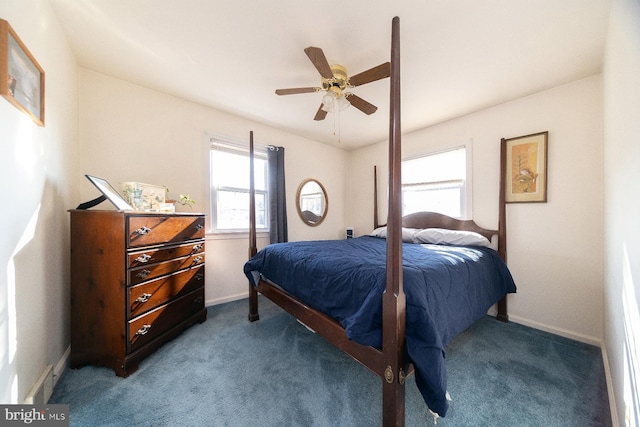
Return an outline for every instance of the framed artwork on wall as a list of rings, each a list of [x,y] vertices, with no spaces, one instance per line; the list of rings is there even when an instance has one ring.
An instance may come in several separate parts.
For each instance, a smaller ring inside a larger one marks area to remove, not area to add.
[[[45,74],[43,70],[7,21],[0,19],[0,94],[17,108],[28,115],[40,126],[44,126],[44,96]]]
[[[501,140],[501,158],[503,183],[506,203],[547,202],[547,155],[548,131],[538,133]]]

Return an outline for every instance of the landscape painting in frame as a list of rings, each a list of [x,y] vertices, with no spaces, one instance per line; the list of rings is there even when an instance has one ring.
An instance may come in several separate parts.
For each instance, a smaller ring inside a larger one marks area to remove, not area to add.
[[[44,91],[45,75],[43,70],[7,21],[0,19],[0,94],[17,108],[31,117],[33,121],[39,125],[44,127]]]
[[[502,151],[506,157],[503,162],[505,166],[504,174],[505,190],[505,202],[509,203],[526,202],[547,202],[547,149],[548,131],[524,136],[502,140]]]

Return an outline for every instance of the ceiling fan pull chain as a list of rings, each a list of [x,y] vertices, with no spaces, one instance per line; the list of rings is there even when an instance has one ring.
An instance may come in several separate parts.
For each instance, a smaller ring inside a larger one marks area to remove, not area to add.
[[[339,144],[341,142],[340,125],[340,108],[335,108],[334,111],[334,136],[336,136],[337,134]]]

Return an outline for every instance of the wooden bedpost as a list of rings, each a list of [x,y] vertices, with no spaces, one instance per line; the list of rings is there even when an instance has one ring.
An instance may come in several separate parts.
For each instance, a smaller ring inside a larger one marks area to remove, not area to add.
[[[387,267],[386,285],[383,297],[383,328],[382,339],[384,372],[383,381],[383,426],[403,426],[405,415],[405,388],[404,355],[406,318],[406,301],[403,289],[401,223],[402,225],[401,167],[400,86],[400,58],[399,17],[394,17],[392,23],[391,64],[390,81],[389,176],[389,208],[387,226]]]
[[[254,170],[254,152],[253,131],[250,131],[249,150],[250,183],[249,192],[249,251],[248,256],[250,260],[257,252],[256,233],[255,204]],[[249,282],[249,312],[248,319],[253,322],[259,320],[258,305],[258,293],[255,287]]]
[[[503,137],[501,141],[500,154],[500,168],[501,172],[500,177],[499,200],[499,213],[498,236],[498,253],[506,264],[507,261],[506,220],[506,202],[505,193],[506,179],[505,175],[506,171],[506,141]],[[508,323],[507,295],[505,295],[498,303],[498,310],[497,319]]]
[[[374,200],[373,204],[374,214],[373,219],[374,217],[374,230],[379,227],[378,206],[378,202],[377,181],[377,167],[378,166],[374,165]]]

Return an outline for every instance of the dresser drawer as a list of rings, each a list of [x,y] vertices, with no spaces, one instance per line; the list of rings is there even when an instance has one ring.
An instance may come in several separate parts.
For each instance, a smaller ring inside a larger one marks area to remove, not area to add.
[[[193,292],[134,319],[129,322],[128,332],[129,340],[129,351],[134,351],[158,337],[170,329],[177,324],[203,309],[204,297],[204,289],[202,288]]]
[[[205,253],[200,253],[175,259],[151,265],[147,265],[128,270],[128,285],[130,286],[142,283],[164,275],[170,274],[177,271],[203,264],[205,260]]]
[[[189,215],[169,216],[155,214],[151,215],[137,215],[127,217],[127,248],[133,248],[143,246],[151,246],[160,244],[179,243],[185,241],[204,238],[204,216]]]
[[[202,266],[189,269],[142,284],[128,288],[128,293],[129,309],[128,318],[132,319],[169,301],[187,294],[199,288],[204,286],[204,265],[200,265]]]
[[[175,258],[196,254],[204,252],[205,246],[203,242],[194,243],[163,249],[151,249],[130,253],[128,256],[128,268],[135,268],[145,265],[149,265]]]

